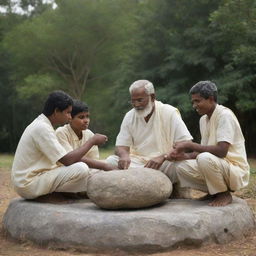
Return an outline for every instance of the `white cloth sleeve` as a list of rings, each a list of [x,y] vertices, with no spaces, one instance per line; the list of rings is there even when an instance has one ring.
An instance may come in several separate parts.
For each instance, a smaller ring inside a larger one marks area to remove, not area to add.
[[[52,164],[54,164],[65,155],[67,154],[67,152],[62,146],[59,142],[56,135],[54,130],[52,128],[52,130],[47,127],[42,126],[38,132],[37,136],[32,137],[34,140],[36,145],[43,154],[49,159]]]

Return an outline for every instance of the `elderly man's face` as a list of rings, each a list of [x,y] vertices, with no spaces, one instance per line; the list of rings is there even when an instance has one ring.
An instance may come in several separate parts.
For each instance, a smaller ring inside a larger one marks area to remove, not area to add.
[[[144,88],[140,88],[140,89],[133,90],[131,94],[131,103],[133,107],[137,110],[141,110],[145,109],[148,104],[150,100],[150,96],[146,93]]]
[[[131,103],[135,110],[139,117],[145,117],[150,114],[154,105],[153,104],[153,100],[151,96],[146,93],[144,88],[140,88],[140,89],[133,90],[131,94]]]

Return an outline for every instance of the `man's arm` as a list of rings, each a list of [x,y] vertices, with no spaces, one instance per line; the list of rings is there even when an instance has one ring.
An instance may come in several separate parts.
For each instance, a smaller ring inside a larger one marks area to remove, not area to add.
[[[155,157],[151,159],[146,163],[145,167],[156,169],[159,169],[165,160],[172,161],[176,161],[176,160],[180,161],[181,160],[190,159],[195,156],[191,155],[193,154],[187,153],[185,154],[184,152],[180,153],[175,152],[175,150],[171,149],[170,151],[165,154],[163,154],[159,156]],[[189,140],[185,140],[187,141],[183,141],[184,144],[184,142],[192,142]],[[177,144],[180,143],[182,143],[182,142],[177,142]]]
[[[126,146],[116,146],[115,150],[115,154],[118,156],[119,156],[118,168],[121,169],[128,169],[130,165],[131,160],[130,157],[130,147]]]
[[[195,154],[195,152],[200,153],[204,152],[208,152],[218,157],[223,158],[226,156],[230,145],[228,142],[222,141],[220,142],[218,142],[217,145],[209,145],[207,146],[192,142],[181,142],[174,145],[175,152],[178,154],[179,153],[185,153],[185,151],[192,151],[193,154]]]
[[[161,166],[166,159],[167,161],[167,154],[162,154],[162,155],[155,157],[151,159],[146,163],[145,167],[150,168],[152,168],[158,170]]]
[[[92,146],[96,145],[100,145],[104,144],[107,140],[107,136],[100,134],[95,134],[94,136],[89,139],[86,143],[79,148],[76,149],[68,153],[60,159],[58,161],[67,166],[77,162],[81,161],[82,157],[90,150]]]

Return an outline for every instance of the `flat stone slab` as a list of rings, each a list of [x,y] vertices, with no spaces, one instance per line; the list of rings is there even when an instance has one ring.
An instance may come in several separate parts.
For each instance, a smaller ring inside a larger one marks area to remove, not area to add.
[[[185,199],[173,200],[168,200],[163,204],[149,208],[133,210],[103,210],[99,208],[88,199],[79,200],[75,200],[67,204],[59,204],[43,203],[18,199],[12,200],[4,216],[3,223],[3,227],[9,237],[23,241],[31,241],[37,244],[54,248],[76,248],[82,251],[102,251],[119,249],[129,251],[159,251],[171,249],[180,246],[198,246],[207,243],[226,243],[232,240],[244,237],[250,230],[255,229],[255,222],[253,214],[246,202],[239,198],[234,197],[233,203],[224,207],[211,207],[207,205],[208,201],[202,201]]]

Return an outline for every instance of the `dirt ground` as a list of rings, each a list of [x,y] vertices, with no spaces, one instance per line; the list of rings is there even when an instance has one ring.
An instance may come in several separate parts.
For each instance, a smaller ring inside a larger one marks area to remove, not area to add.
[[[186,248],[178,248],[174,250],[166,252],[150,254],[153,256],[256,256],[256,230],[245,238],[240,240],[237,240],[225,245],[216,244],[206,245],[202,247],[196,249]],[[86,256],[93,255],[97,256],[104,255],[108,255],[123,256],[130,254],[125,252],[119,251],[115,251],[110,253],[100,254],[87,254],[74,250],[62,251],[54,250],[47,248],[41,248],[28,242],[24,243],[20,243],[13,241],[7,240],[2,229],[2,225],[1,224],[0,233],[0,256],[43,256],[47,255],[52,256],[69,256],[82,255]],[[10,173],[8,169],[0,168],[0,223],[2,223],[2,219],[5,212],[11,199],[17,197],[17,195],[12,189],[10,183]],[[246,199],[252,208],[255,214],[256,210],[256,200],[248,198]],[[135,255],[146,255],[142,253],[132,254]]]

